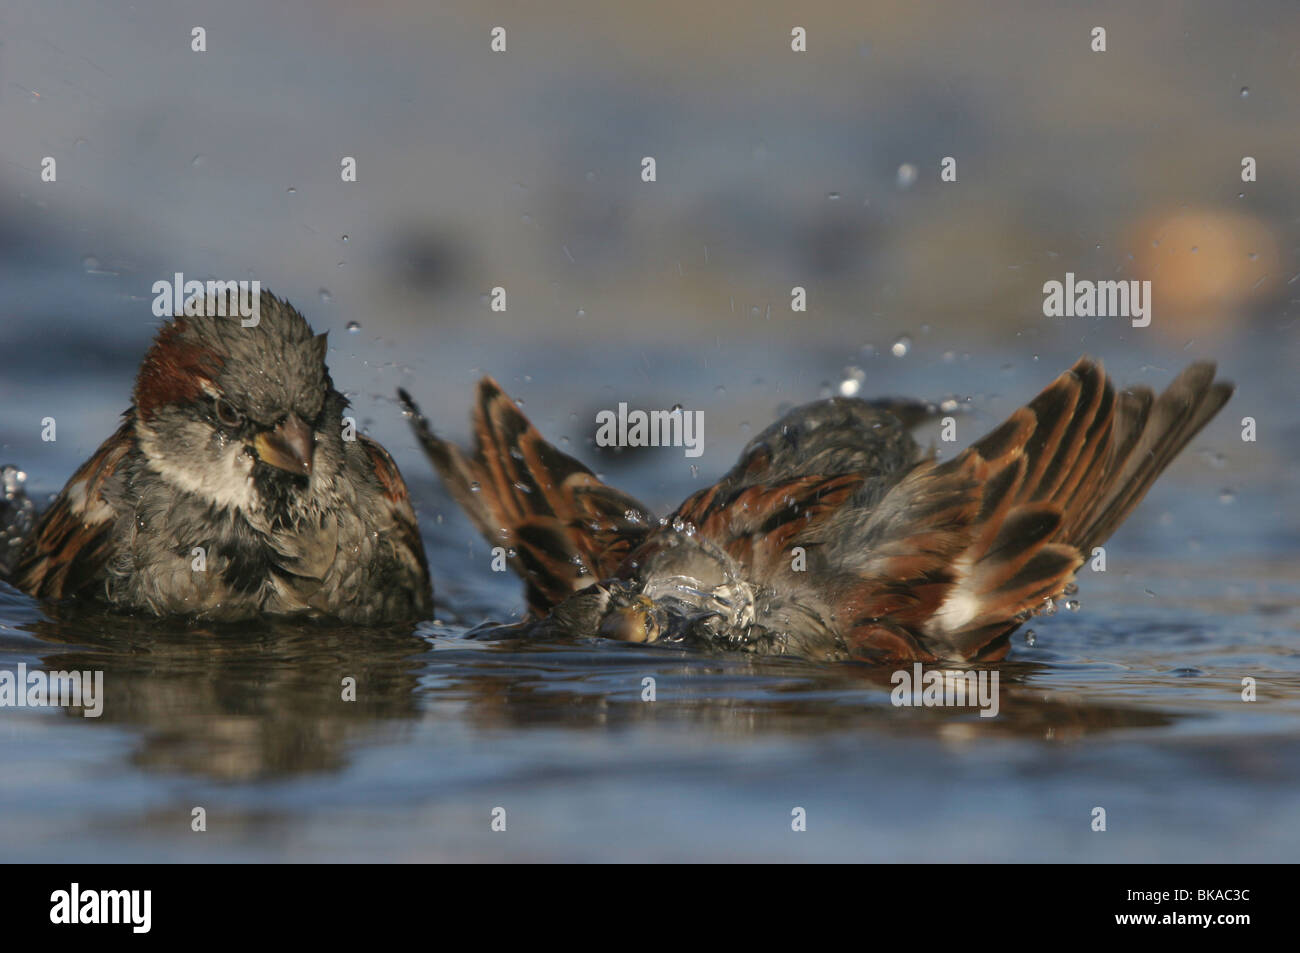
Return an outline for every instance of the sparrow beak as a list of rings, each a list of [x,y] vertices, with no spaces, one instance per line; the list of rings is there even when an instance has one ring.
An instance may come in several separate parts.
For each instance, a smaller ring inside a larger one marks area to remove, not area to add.
[[[291,414],[273,430],[257,434],[253,443],[255,451],[262,462],[296,475],[310,476],[312,469],[312,460],[314,445],[314,434],[310,427],[295,414]]]
[[[660,634],[660,627],[655,614],[655,603],[644,595],[637,597],[631,604],[612,609],[602,618],[599,631],[601,637],[622,641],[643,643],[656,641]]]

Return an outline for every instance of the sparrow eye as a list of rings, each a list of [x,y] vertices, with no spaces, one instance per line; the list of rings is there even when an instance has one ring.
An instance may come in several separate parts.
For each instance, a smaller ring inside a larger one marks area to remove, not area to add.
[[[219,397],[215,402],[215,412],[218,420],[223,426],[234,428],[242,424],[244,419],[242,414],[229,402]]]

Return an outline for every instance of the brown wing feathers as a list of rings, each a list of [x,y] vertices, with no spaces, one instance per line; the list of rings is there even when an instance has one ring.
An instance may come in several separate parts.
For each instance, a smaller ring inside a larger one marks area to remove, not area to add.
[[[600,482],[588,468],[545,441],[491,377],[479,383],[473,418],[475,444],[470,456],[434,435],[405,391],[398,392],[411,417],[417,436],[451,494],[490,543],[516,549],[515,568],[526,581],[530,609],[541,615],[578,589],[609,576],[650,529],[650,514],[640,503]]]
[[[1102,543],[1137,504],[1159,474],[1227,401],[1232,385],[1214,382],[1214,365],[1205,363],[1190,365],[1157,399],[1143,387],[1116,396],[1099,364],[1083,358],[1042,393],[954,460],[944,465],[922,464],[884,499],[866,527],[868,556],[845,603],[853,615],[850,642],[869,646],[875,639],[892,639],[901,624],[939,656],[973,657],[1004,650],[999,640],[1014,629],[1026,611],[1061,592],[1094,546]]]
[[[746,569],[751,579],[765,580],[775,571],[790,564],[789,550],[803,533],[848,500],[864,481],[862,473],[831,476],[810,475],[787,478],[784,482],[735,487],[720,483],[693,494],[670,518],[692,524],[703,537],[717,545]]]
[[[1117,452],[1110,461],[1094,502],[1083,510],[1084,516],[1069,527],[1073,537],[1082,548],[1088,549],[1104,541],[1140,501],[1157,477],[1217,413],[1233,394],[1233,384],[1214,381],[1215,366],[1202,361],[1186,368],[1158,398],[1153,399],[1150,391],[1144,388],[1122,395],[1117,416]]]
[[[13,576],[16,586],[36,596],[54,598],[71,596],[90,586],[100,584],[101,573],[111,553],[110,536],[116,515],[104,499],[104,489],[133,444],[133,422],[128,418],[74,474],[56,500],[41,518],[30,537],[26,539]]]

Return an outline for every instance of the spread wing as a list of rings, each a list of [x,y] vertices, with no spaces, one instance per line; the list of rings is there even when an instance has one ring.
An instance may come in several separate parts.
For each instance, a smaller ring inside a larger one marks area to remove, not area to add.
[[[923,462],[906,475],[873,507],[843,506],[809,533],[808,543],[824,547],[828,576],[815,582],[827,594],[851,652],[862,657],[997,658],[1006,652],[1006,638],[1043,599],[1060,595],[1092,548],[1105,540],[1134,508],[1157,477],[1232,395],[1232,385],[1216,381],[1213,363],[1189,365],[1158,398],[1147,387],[1116,394],[1099,364],[1084,358],[987,436],[948,463]]]
[[[450,493],[489,543],[515,550],[514,567],[525,581],[530,609],[540,616],[575,592],[614,574],[626,555],[643,540],[653,524],[648,510],[634,499],[602,483],[588,468],[546,441],[494,380],[480,380],[472,419],[476,442],[469,455],[435,435],[406,391],[398,391],[417,437]]]
[[[670,519],[693,525],[699,533],[745,567],[750,580],[769,583],[790,569],[793,549],[821,523],[851,499],[863,504],[865,491],[881,494],[916,463],[920,451],[907,429],[929,415],[926,404],[899,400],[871,401],[835,398],[794,409],[749,442],[736,465],[717,483],[690,496]]]
[[[13,574],[14,585],[38,598],[63,598],[102,585],[106,566],[112,554],[112,530],[118,513],[105,497],[105,488],[134,445],[133,419],[128,417],[115,433],[77,470],[51,506],[42,515],[24,544]]]

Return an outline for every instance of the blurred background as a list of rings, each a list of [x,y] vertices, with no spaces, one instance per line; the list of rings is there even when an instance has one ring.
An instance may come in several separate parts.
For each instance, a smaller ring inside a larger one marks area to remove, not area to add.
[[[1245,383],[1291,384],[1300,261],[1300,9],[1287,2],[1250,4],[1251,14],[1213,2],[1130,4],[654,4],[652,8],[573,2],[531,7],[485,3],[141,3],[119,6],[10,0],[0,20],[0,447],[51,490],[111,427],[156,320],[150,287],[160,277],[257,278],[331,333],[333,375],[377,433],[411,449],[389,398],[403,383],[444,432],[464,433],[473,380],[493,373],[550,436],[590,442],[596,410],[618,404],[706,410],[706,456],[656,449],[623,480],[655,471],[645,491],[661,509],[681,499],[695,462],[703,479],[720,472],[780,405],[847,388],[971,400],[979,428],[1035,392],[1083,351],[1102,357],[1121,381],[1163,384],[1183,362],[1208,355]],[[1140,331],[1117,319],[1043,317],[1043,284],[1070,271],[1080,278],[1152,280],[1153,325]],[[1300,437],[1289,408],[1270,418],[1275,393],[1245,391],[1233,408],[1261,419],[1257,459]],[[61,421],[58,449],[31,442],[43,415]],[[491,287],[507,288],[508,311],[490,311]],[[340,181],[341,157],[357,158],[357,182]],[[656,157],[658,181],[641,182],[641,157]],[[1241,182],[1241,157],[1256,158],[1258,182]],[[808,312],[790,311],[794,285],[807,288]],[[807,30],[808,53],[791,52],[792,27]],[[491,52],[489,31],[506,27],[507,52]],[[57,159],[57,182],[40,181],[42,157]],[[957,181],[939,181],[944,156],[957,159]],[[1093,26],[1106,27],[1107,52],[1091,51]],[[191,51],[192,27],[206,29],[207,52]]]
[[[408,387],[439,430],[464,440],[474,381],[492,373],[548,436],[661,513],[728,468],[741,446],[787,406],[835,393],[902,394],[960,405],[959,446],[979,437],[1085,352],[1101,358],[1118,381],[1162,387],[1188,361],[1213,358],[1240,390],[1117,535],[1129,575],[1098,582],[1118,604],[1190,612],[1207,574],[1221,573],[1215,633],[1238,632],[1267,659],[1291,658],[1286,719],[1254,727],[1263,759],[1273,731],[1294,731],[1300,687],[1295,667],[1295,555],[1300,545],[1297,315],[1300,311],[1300,7],[1293,2],[979,2],[547,4],[405,0],[114,4],[5,0],[0,18],[0,461],[21,464],[38,499],[53,492],[114,427],[152,332],[152,283],[172,277],[260,280],[331,335],[330,369],[366,429],[392,450],[412,486],[438,584],[441,617],[468,624],[510,616],[522,602],[516,581],[487,572],[488,551],[433,480],[392,400],[396,386]],[[610,453],[593,447],[595,413],[619,404],[705,411],[705,455],[690,460],[678,448]],[[1120,318],[1044,318],[1044,281],[1150,279],[1154,320],[1143,330]],[[1233,803],[1262,826],[1295,816],[1294,771],[1267,797],[1202,785],[1206,807]],[[230,777],[294,769],[295,734],[256,752],[224,737]],[[1114,762],[1093,750],[1051,781],[1070,789],[1081,771],[1123,783],[1151,754],[1140,747]],[[133,759],[183,773],[206,761],[165,732]],[[1226,739],[1169,767],[1168,791],[1199,785],[1198,770],[1228,752]],[[984,845],[959,839],[974,805],[952,806],[949,846],[977,857]],[[1264,827],[1228,828],[1214,841],[1284,846]],[[667,748],[717,764],[696,724]],[[180,702],[158,684],[147,726],[169,725]],[[1134,664],[1165,673],[1188,648],[1175,637],[1166,656],[1140,656]],[[362,802],[385,769],[372,763],[349,778]],[[1169,844],[1151,829],[1129,857],[1156,858]],[[340,770],[343,729],[311,770]],[[765,753],[779,779],[795,757],[782,741]],[[409,718],[411,683],[397,676],[391,707]],[[714,687],[738,707],[767,688]],[[1031,835],[1007,857],[1053,856]],[[64,824],[59,813],[28,818],[10,828]],[[16,601],[7,620],[20,629],[35,611]],[[44,416],[58,419],[57,443],[38,439]],[[714,826],[707,842],[724,853],[732,831]],[[1257,419],[1258,442],[1240,441],[1242,417]],[[1127,700],[1130,685],[1079,683]],[[342,157],[357,158],[357,182],[340,181]],[[794,285],[807,288],[807,312],[790,311]],[[492,287],[508,290],[504,314],[488,307]],[[656,158],[657,182],[641,181],[642,157]],[[806,29],[807,53],[791,51],[792,28]],[[57,160],[57,182],[41,181],[43,157]],[[1241,181],[1244,156],[1257,160],[1257,182]],[[956,182],[939,180],[945,156],[956,158]],[[698,804],[687,764],[681,804]],[[506,52],[489,49],[495,26],[506,28]],[[206,53],[191,50],[192,28],[206,29]],[[1225,760],[1219,784],[1250,770]],[[887,804],[871,834],[891,837]],[[1106,28],[1106,52],[1092,51],[1094,26]],[[1221,741],[1241,726],[1220,714]],[[605,684],[573,691],[607,700]]]

